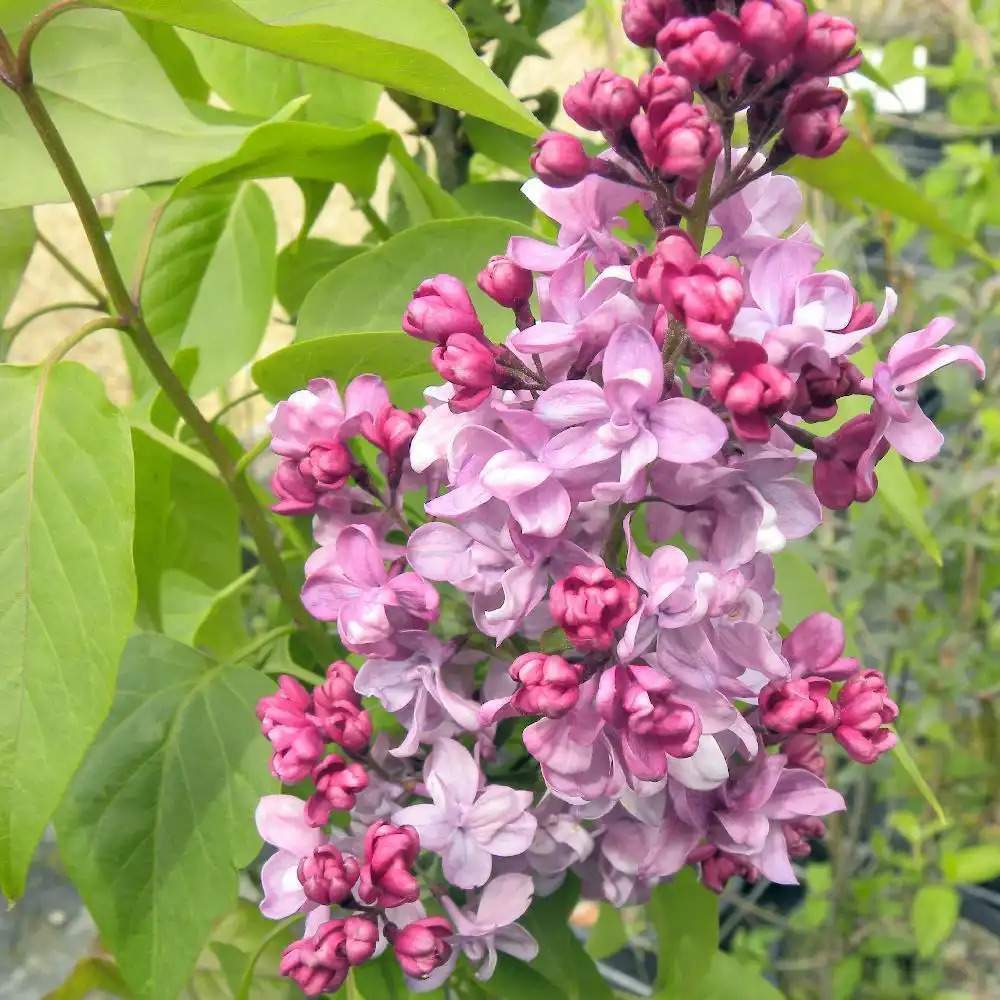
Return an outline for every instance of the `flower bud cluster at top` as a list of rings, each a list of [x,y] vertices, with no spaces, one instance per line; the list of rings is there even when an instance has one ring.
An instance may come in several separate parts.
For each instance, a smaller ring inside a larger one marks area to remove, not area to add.
[[[893,746],[897,710],[881,673],[846,655],[843,624],[821,611],[783,631],[772,555],[819,525],[823,508],[842,509],[875,495],[875,466],[892,448],[914,462],[936,456],[943,438],[916,401],[919,381],[949,362],[984,368],[972,347],[941,345],[954,324],[943,317],[901,336],[867,376],[850,358],[892,319],[897,298],[888,288],[881,306],[861,301],[847,274],[816,270],[823,253],[799,218],[803,201],[795,181],[772,171],[793,156],[829,156],[844,142],[844,95],[829,79],[858,65],[855,28],[843,18],[807,11],[801,0],[625,0],[622,23],[631,42],[656,50],[662,62],[637,81],[595,69],[565,94],[565,110],[581,127],[601,133],[609,149],[594,158],[575,137],[552,133],[539,140],[525,195],[560,227],[554,244],[519,235],[479,273],[479,292],[512,314],[501,342],[490,339],[467,286],[451,274],[432,275],[417,288],[401,322],[406,334],[427,342],[430,363],[441,377],[419,410],[397,409],[378,376],[360,375],[343,388],[322,377],[277,405],[270,417],[278,514],[311,516],[317,549],[306,562],[302,601],[313,617],[331,624],[359,667],[338,660],[311,692],[287,676],[258,709],[277,779],[304,792],[264,797],[256,815],[261,836],[276,848],[262,872],[266,916],[305,915],[304,937],[286,950],[281,967],[309,996],[335,991],[353,967],[391,947],[413,989],[440,986],[462,955],[487,979],[501,950],[530,961],[539,947],[518,919],[573,871],[589,897],[631,904],[688,865],[716,892],[732,877],[795,883],[795,866],[844,800],[824,779],[831,738],[855,761],[871,763]],[[652,247],[628,243],[620,214],[637,205],[658,233]],[[503,741],[521,741],[538,769],[504,780],[512,758]],[[809,427],[835,419],[845,396],[868,410],[817,434]],[[376,734],[364,698],[395,717],[397,729]],[[735,119],[746,114],[748,146],[733,149]]]

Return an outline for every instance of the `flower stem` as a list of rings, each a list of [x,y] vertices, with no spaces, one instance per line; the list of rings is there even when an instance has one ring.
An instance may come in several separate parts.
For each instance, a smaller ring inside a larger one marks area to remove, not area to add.
[[[86,307],[104,310],[108,309],[107,295],[82,272],[70,259],[65,256],[59,248],[42,233],[38,232],[36,237],[38,242],[83,289],[95,298],[95,305]]]
[[[137,306],[132,300],[109,245],[99,216],[77,166],[31,80],[30,69],[19,60],[16,68],[9,65],[9,47],[0,49],[0,60],[5,78],[18,97],[60,175],[80,218],[111,303],[118,314],[115,321],[129,331],[134,345],[152,375],[201,443],[233,495],[245,524],[254,542],[258,555],[289,614],[306,631],[309,644],[320,663],[333,658],[333,647],[323,625],[308,615],[274,541],[267,517],[223,440],[201,412],[154,339]]]

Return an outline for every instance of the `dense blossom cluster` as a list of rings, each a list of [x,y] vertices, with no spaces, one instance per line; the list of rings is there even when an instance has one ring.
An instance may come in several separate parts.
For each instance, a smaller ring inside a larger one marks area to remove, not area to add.
[[[524,193],[560,227],[555,244],[519,236],[479,274],[479,289],[513,316],[492,341],[464,283],[447,274],[419,286],[401,322],[407,334],[425,341],[442,384],[430,387],[419,411],[396,409],[381,379],[363,374],[343,389],[322,377],[278,405],[270,417],[278,513],[312,516],[317,549],[308,561],[302,598],[310,614],[332,625],[360,668],[338,661],[311,692],[289,677],[258,708],[275,776],[288,786],[311,780],[307,794],[267,796],[258,809],[259,832],[276,849],[263,868],[263,912],[273,918],[305,914],[305,936],[286,950],[281,968],[311,996],[337,989],[351,968],[390,946],[416,989],[440,984],[463,953],[486,979],[502,951],[530,960],[538,946],[518,920],[572,870],[590,895],[621,905],[642,900],[654,884],[690,864],[715,891],[735,876],[795,882],[794,865],[845,800],[824,782],[824,735],[866,764],[893,746],[896,709],[881,674],[846,655],[843,625],[825,612],[783,629],[772,555],[819,525],[823,507],[841,509],[875,495],[875,467],[891,447],[915,462],[935,456],[943,438],[916,402],[918,381],[947,363],[983,364],[970,347],[940,345],[953,324],[943,318],[900,338],[867,377],[850,357],[892,318],[896,297],[888,289],[880,309],[861,300],[845,273],[816,270],[822,254],[799,217],[802,199],[794,181],[771,171],[792,155],[826,156],[843,142],[844,95],[828,79],[858,64],[854,28],[841,18],[807,12],[801,0],[626,0],[623,25],[633,43],[654,47],[664,61],[636,83],[603,69],[590,73],[565,96],[566,111],[584,128],[601,131],[610,149],[594,158],[570,135],[543,136]],[[620,213],[638,204],[658,232],[652,248],[629,244]],[[362,698],[375,699],[397,722],[376,737]],[[808,427],[834,419],[845,396],[866,410],[831,430]],[[732,149],[733,118],[746,110],[750,145]],[[363,441],[379,451],[378,468],[363,464]]]

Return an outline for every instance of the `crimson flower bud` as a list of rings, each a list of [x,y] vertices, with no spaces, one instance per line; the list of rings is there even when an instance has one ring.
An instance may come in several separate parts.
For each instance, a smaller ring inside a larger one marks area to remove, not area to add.
[[[445,273],[423,281],[416,289],[402,320],[402,327],[405,332],[417,338],[431,342],[443,343],[450,335],[461,332],[475,336],[483,336],[483,328],[464,284],[456,277]]]
[[[553,188],[558,188],[574,186],[591,173],[591,161],[579,139],[564,133],[554,132],[546,132],[537,141],[530,162],[532,169],[544,183]]]
[[[622,12],[622,23],[625,34],[634,44],[640,47],[650,48],[655,47],[657,35],[669,19],[685,16],[686,12],[683,0],[626,0]]]
[[[275,749],[271,759],[271,773],[284,784],[294,784],[305,779],[322,756],[324,748],[324,741],[312,722],[307,721],[305,725],[286,726],[282,725],[273,727],[267,735]]]
[[[419,884],[409,869],[416,861],[419,851],[419,838],[416,830],[409,826],[396,827],[384,820],[378,820],[369,827],[364,840],[365,860],[361,870],[358,894],[362,901],[369,905],[391,908],[419,900]]]
[[[817,76],[841,76],[857,67],[862,59],[860,54],[852,55],[857,43],[857,29],[849,19],[818,11],[808,18],[804,34],[799,43],[795,53],[795,62],[804,72]]]
[[[344,922],[344,943],[343,948],[350,965],[355,966],[362,964],[372,957],[378,944],[379,936],[378,926],[374,920],[364,916],[348,917]]]
[[[433,349],[431,353],[431,363],[442,377],[456,388],[449,405],[453,412],[464,412],[474,409],[490,396],[494,387],[506,381],[492,349],[481,340],[466,334],[453,334],[446,343]]]
[[[308,455],[299,462],[299,470],[303,476],[314,481],[318,490],[323,492],[339,490],[344,485],[349,477],[353,463],[352,456],[346,447],[338,441],[315,443],[309,450]]]
[[[692,180],[698,178],[719,155],[722,145],[721,135],[718,125],[712,122],[703,106],[686,103],[670,106],[671,96],[652,100],[645,115],[635,117],[631,127],[632,133],[648,165],[664,175],[681,177]],[[670,109],[663,115],[663,108]]]
[[[739,17],[742,46],[752,57],[767,63],[776,63],[790,55],[806,32],[808,14],[802,0],[750,0],[740,8]]]
[[[853,502],[867,503],[874,495],[877,489],[877,478],[873,475],[870,484],[858,471],[857,466],[862,456],[871,444],[876,427],[874,418],[869,414],[861,414],[845,422],[833,435],[818,442],[821,448],[813,465],[813,486],[818,498],[823,505],[832,510],[846,509]],[[881,439],[874,455],[876,463],[888,453],[889,444]]]
[[[789,408],[790,412],[800,416],[807,422],[821,422],[831,419],[837,412],[839,399],[856,392],[863,378],[861,371],[844,356],[832,361],[828,370],[808,363],[802,365],[795,387],[795,396]]]
[[[296,941],[284,949],[280,964],[280,974],[293,980],[307,997],[315,997],[338,990],[347,978],[350,966],[345,955],[337,953],[337,943],[343,939],[342,920],[323,923],[314,936]]]
[[[656,47],[670,71],[701,85],[709,85],[735,67],[740,53],[740,22],[725,12],[716,11],[706,17],[681,17],[669,21],[656,37]]]
[[[585,129],[615,133],[627,128],[632,119],[639,112],[640,102],[638,88],[634,82],[608,69],[598,69],[590,71],[567,91],[562,103],[568,115]]]
[[[798,820],[782,823],[782,831],[785,839],[788,852],[791,858],[802,859],[809,856],[811,852],[811,846],[808,841],[822,839],[826,834],[826,825],[819,819],[812,816]]]
[[[454,930],[446,918],[439,916],[432,916],[415,921],[392,933],[392,942],[395,955],[405,974],[415,979],[426,979],[433,970],[445,964],[451,956],[452,948],[446,939],[454,934]]]
[[[311,855],[300,860],[297,869],[297,876],[307,898],[323,906],[339,903],[348,898],[359,877],[360,867],[357,859],[350,855],[345,855],[333,844],[326,844],[314,849]]]
[[[344,700],[360,706],[360,699],[355,690],[356,670],[344,660],[338,660],[329,665],[326,672],[326,679],[322,684],[315,687],[312,694],[315,714],[320,717],[326,716],[335,704]]]
[[[746,858],[724,853],[718,851],[701,861],[701,882],[708,888],[717,893],[721,893],[730,879],[736,877],[740,877],[750,884],[756,882],[760,876],[760,870]]]
[[[278,691],[259,700],[256,707],[256,713],[263,733],[266,737],[275,726],[303,726],[309,724],[306,715],[312,708],[312,698],[307,690],[295,679],[286,675],[281,675],[278,680]]]
[[[846,681],[839,693],[840,722],[833,735],[855,761],[867,764],[874,763],[880,755],[892,749],[897,741],[896,735],[885,726],[898,717],[898,707],[889,697],[884,675],[879,671],[872,669],[862,671]]]
[[[665,115],[677,104],[691,104],[693,100],[693,89],[689,80],[684,77],[672,73],[661,64],[639,78],[638,87],[642,106],[648,110],[655,100],[661,109],[661,114]]]
[[[762,346],[752,341],[739,341],[721,359],[713,363],[709,378],[709,387],[712,396],[729,410],[734,431],[741,440],[763,443],[771,439],[771,419],[786,411],[795,394],[795,384],[787,374],[767,361],[767,354]]]
[[[839,722],[839,714],[836,707],[830,699],[831,682],[825,678],[811,677],[782,681],[771,682],[761,690],[758,701],[762,725],[780,734],[806,733],[811,734],[831,731]]]
[[[391,487],[397,486],[401,478],[406,460],[409,456],[410,444],[423,418],[423,413],[419,410],[406,411],[386,403],[374,416],[363,414],[360,425],[361,434],[384,453],[388,460],[388,479]]]
[[[478,276],[477,284],[484,293],[503,307],[515,310],[523,308],[529,301],[533,287],[532,273],[503,256],[493,256]]]
[[[368,787],[368,776],[360,763],[348,763],[338,754],[328,754],[311,772],[317,791],[306,801],[305,818],[310,826],[318,827],[328,823],[331,811],[348,811],[354,807],[356,794]]]
[[[604,566],[581,565],[573,568],[567,576],[553,585],[549,597],[550,610],[555,621],[564,631],[572,644],[582,650],[609,649],[614,640],[614,629],[619,628],[635,613],[638,605],[638,590],[630,580],[617,578]]]
[[[550,718],[560,718],[574,707],[578,699],[582,672],[582,664],[569,662],[560,656],[536,652],[522,654],[512,662],[509,669],[510,676],[522,685],[513,697],[513,704],[518,711],[527,715],[540,715]]]
[[[828,87],[825,81],[816,79],[794,88],[786,100],[784,108],[785,122],[782,134],[782,141],[793,153],[812,158],[824,158],[832,155],[840,149],[849,134],[847,128],[841,125],[841,118],[847,104],[847,93],[837,88]]]
[[[780,751],[786,756],[788,768],[802,768],[820,777],[824,777],[826,762],[819,741],[816,736],[804,733],[796,733],[785,740]]]
[[[330,702],[321,697],[320,704],[316,706],[316,713],[313,717],[315,722],[328,741],[335,743],[350,753],[358,753],[368,748],[372,735],[372,724],[370,714],[360,707],[356,698]]]
[[[270,482],[270,488],[279,501],[270,508],[275,513],[287,516],[310,515],[314,513],[318,497],[316,480],[311,476],[305,475],[300,471],[298,460],[285,458],[279,464]]]

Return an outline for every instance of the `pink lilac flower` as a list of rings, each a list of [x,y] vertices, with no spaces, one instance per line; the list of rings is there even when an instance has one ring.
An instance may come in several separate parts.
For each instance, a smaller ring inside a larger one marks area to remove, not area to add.
[[[485,884],[492,870],[493,857],[510,857],[521,853],[529,847],[536,831],[536,819],[528,812],[533,795],[529,792],[492,784],[480,792],[481,776],[478,766],[470,753],[454,740],[438,740],[424,765],[424,782],[432,802],[407,807],[394,815],[394,823],[410,825],[419,833],[422,845],[441,854],[444,874],[451,884],[468,889]]]
[[[265,862],[261,871],[261,880],[264,898],[260,905],[261,913],[272,919],[282,919],[298,912],[306,912],[318,905],[307,897],[297,873],[300,862],[310,859],[315,851],[327,842],[327,837],[318,829],[308,823],[305,814],[305,802],[292,795],[269,795],[262,798],[257,807],[255,816],[258,832],[262,839],[278,849]]]
[[[447,962],[453,950],[447,939],[453,935],[453,929],[445,917],[431,916],[415,921],[392,933],[392,942],[395,956],[406,975],[418,980],[427,979],[433,971]]]
[[[840,714],[839,724],[834,731],[834,736],[856,761],[867,764],[873,763],[881,754],[890,751],[897,741],[897,737],[887,726],[898,717],[898,706],[889,698],[884,676],[878,670],[865,670],[858,673],[846,682],[838,695]]]
[[[638,594],[635,584],[626,579],[618,579],[604,566],[577,566],[567,576],[553,585],[549,595],[550,607],[554,621],[563,628],[572,644],[582,650],[609,649],[613,642],[614,631],[625,623],[635,611],[638,601]]]
[[[417,858],[421,845],[417,832],[411,826],[398,826],[379,820],[372,824],[364,837],[364,862],[360,870],[359,899],[368,904],[391,908],[419,900],[419,884],[411,870]]]
[[[344,855],[334,844],[322,844],[315,848],[310,856],[300,859],[296,872],[306,898],[319,905],[326,906],[341,902],[348,898],[359,877],[360,867],[357,859],[350,855]]]
[[[483,328],[464,284],[456,277],[445,273],[424,281],[418,286],[403,318],[402,325],[405,332],[419,339],[442,344],[453,334],[464,333],[479,337],[483,336]]]
[[[323,621],[336,621],[342,642],[352,651],[377,655],[391,655],[396,647],[393,637],[398,630],[424,627],[438,618],[439,598],[436,590],[416,573],[402,572],[391,574],[387,571],[374,535],[368,526],[346,527],[338,536],[334,546],[317,550],[305,564],[306,580],[302,593],[303,604],[310,613]]]
[[[568,115],[585,129],[600,131],[616,132],[626,128],[639,110],[640,102],[638,88],[634,82],[608,69],[598,69],[590,71],[564,95],[563,105]]]

